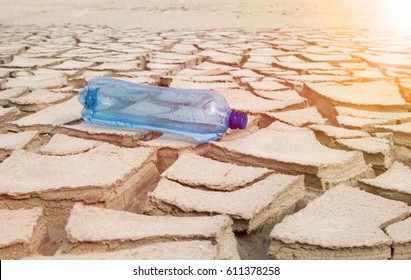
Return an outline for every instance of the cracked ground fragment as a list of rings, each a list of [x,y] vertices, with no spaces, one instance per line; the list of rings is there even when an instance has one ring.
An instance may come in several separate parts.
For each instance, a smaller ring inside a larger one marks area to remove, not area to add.
[[[186,217],[152,216],[141,215],[123,211],[118,211],[76,204],[71,212],[69,220],[66,227],[67,241],[63,246],[60,251],[64,253],[75,254],[82,254],[92,252],[98,252],[111,251],[136,248],[152,245],[165,246],[163,250],[168,246],[170,241],[207,241],[212,243],[217,252],[214,257],[218,259],[238,259],[239,257],[233,232],[231,228],[232,222],[228,217],[222,215],[210,217]],[[175,252],[177,257],[192,248],[179,246],[180,251]],[[98,231],[94,230],[99,227]]]
[[[341,126],[350,129],[354,129],[361,130],[367,132],[371,132],[369,133],[375,132],[376,128],[380,125],[390,125],[395,124],[395,120],[379,119],[374,118],[372,119],[369,118],[355,117],[347,115],[338,115],[336,118],[337,123]]]
[[[0,78],[3,78],[8,77],[9,73],[10,73],[9,70],[5,69],[0,69]]]
[[[38,132],[36,131],[24,131],[26,132],[16,133],[10,133],[0,134],[0,162],[1,162],[11,154],[13,150],[26,148],[27,147],[36,140],[38,139]]]
[[[62,63],[55,66],[53,66],[50,68],[61,70],[69,70],[76,69],[74,70],[80,69],[87,68],[91,67],[94,63],[92,62],[88,62],[73,60],[67,60]]]
[[[288,53],[281,50],[276,49],[267,47],[265,48],[256,48],[252,50],[248,53],[251,56],[261,56],[259,57],[268,56],[268,57],[272,56],[287,55]]]
[[[149,140],[156,134],[149,131],[136,129],[118,128],[102,126],[103,125],[97,125],[85,122],[83,122],[79,124],[67,125],[59,125],[55,130],[56,132],[64,134],[75,137],[93,140],[102,141],[108,142],[119,146],[130,147],[134,147],[139,146],[139,140]]]
[[[16,88],[15,88],[3,90],[0,91],[0,105],[3,106],[8,105],[9,103],[9,99],[19,97],[28,92],[28,88],[26,87],[18,87]]]
[[[274,81],[258,81],[256,82],[250,82],[249,85],[255,90],[270,91],[279,90],[283,90],[288,89],[288,87],[278,82]]]
[[[218,259],[217,246],[210,241],[206,240],[193,240],[191,241],[183,241],[163,242],[146,245],[142,245],[137,248],[120,250],[111,252],[95,252],[80,254],[59,254],[49,257],[35,255],[28,258],[29,259],[42,260],[209,260]]]
[[[179,157],[180,153],[187,150],[189,151],[195,148],[199,143],[190,138],[181,135],[169,133],[163,133],[160,137],[147,141],[143,141],[139,142],[140,146],[155,148],[157,151],[157,168],[160,173],[164,172],[167,168],[171,166]]]
[[[354,77],[355,77],[360,80],[374,80],[372,81],[381,80],[389,80],[388,77],[383,74],[380,70],[372,68],[368,68],[370,69],[362,70],[353,70],[352,72]]]
[[[371,64],[378,65],[382,65],[391,66],[399,68],[411,69],[411,57],[400,54],[381,53],[377,54],[369,53],[365,53],[363,54],[358,54],[359,58],[360,57]]]
[[[239,65],[242,59],[242,56],[232,55],[234,54],[225,53],[217,51],[207,50],[205,50],[200,53],[201,57],[202,56],[210,58],[211,61],[215,63],[225,63],[231,65]]]
[[[209,75],[211,76],[194,76],[190,78],[195,82],[232,82],[235,80],[229,75],[219,75],[213,76]]]
[[[255,94],[266,99],[279,100],[287,101],[288,100],[292,100],[296,102],[296,104],[302,104],[305,108],[306,99],[300,96],[297,91],[293,90],[287,90],[281,91],[283,90],[277,91],[261,91],[257,90],[253,92],[255,93]]]
[[[36,131],[24,131],[26,132],[0,134],[0,149],[9,150],[23,149],[29,142],[33,140],[33,138],[39,133]]]
[[[183,55],[175,53],[158,53],[149,58],[146,67],[151,70],[165,70],[170,73],[175,73],[187,67],[192,67],[196,65],[201,62],[201,58],[197,56],[193,55]]]
[[[315,107],[307,107],[307,108],[295,110],[291,110],[280,112],[274,112],[266,113],[266,115],[272,118],[294,126],[304,126],[310,124],[325,124],[326,120],[322,117]]]
[[[280,62],[289,63],[304,63],[304,60],[301,59],[296,56],[292,55],[287,55],[289,56],[282,56],[276,57],[276,60]]]
[[[411,218],[393,224],[388,226],[385,230],[388,235],[393,239],[393,244],[392,246],[393,250],[393,254],[392,259],[411,259]]]
[[[241,188],[248,184],[260,179],[270,172],[267,168],[262,168],[239,166],[232,164],[220,162],[203,157],[190,152],[186,152],[181,155],[174,164],[163,173],[162,176],[168,179],[193,187],[205,187],[209,189],[224,191],[230,191]]]
[[[309,203],[305,208],[294,214],[285,218],[281,223],[275,225],[270,235],[272,239],[269,250],[269,254],[279,259],[391,259],[391,246],[393,241],[382,229],[388,225],[405,218],[410,214],[410,209],[405,203],[386,199],[348,186],[340,185],[328,191],[318,198]]]
[[[178,65],[180,64],[184,65],[184,69],[186,67],[192,67],[198,64],[202,61],[201,57],[198,55],[193,55],[183,54],[168,52],[159,52],[149,57],[149,62],[153,62],[159,64],[174,64]]]
[[[335,147],[335,143],[337,139],[346,139],[357,138],[368,137],[372,136],[369,133],[362,131],[344,128],[330,125],[326,125],[312,124],[307,127],[313,130],[318,140],[324,145],[331,147]]]
[[[260,113],[279,110],[296,108],[300,108],[305,105],[304,100],[293,99],[285,100],[269,100],[258,97],[249,92],[245,90],[218,89],[217,92],[221,94],[227,101],[231,108],[246,112],[255,113]]]
[[[153,85],[157,85],[157,81],[156,80],[149,77],[142,77],[134,78],[122,77],[118,77],[117,79],[132,83],[137,84]],[[124,74],[126,74],[125,72]]]
[[[14,56],[13,60],[9,63],[4,65],[4,66],[9,67],[18,67],[22,68],[37,67],[41,67],[58,64],[62,61],[58,59],[32,58],[28,57]]]
[[[390,199],[402,201],[411,204],[411,169],[407,166],[402,163],[397,161],[393,163],[391,167],[384,173],[375,178],[365,179],[360,180],[361,185],[364,189],[368,191]]]
[[[137,64],[136,62],[106,62],[98,66],[90,67],[90,69],[98,71],[107,71],[105,70],[112,71],[132,71],[141,70],[141,66],[139,61]]]
[[[256,73],[256,72],[249,69],[239,69],[241,70],[237,70],[231,71],[229,72],[232,77],[239,78],[246,77],[259,78],[264,77],[263,75]]]
[[[397,145],[406,147],[411,149],[411,123],[402,123],[404,124],[392,125],[380,125],[376,126],[376,130],[379,131],[388,132],[392,132],[393,134],[393,139],[395,144]]]
[[[58,156],[71,155],[76,154],[83,153],[96,147],[100,144],[102,144],[102,142],[73,137],[62,134],[55,134],[46,145],[43,146],[39,151],[41,154]]]
[[[222,64],[220,64],[209,62],[205,61],[207,62],[203,62],[193,68],[200,70],[212,71],[215,73],[229,72],[230,71],[239,70],[238,68]]]
[[[279,65],[278,66],[286,69],[297,70],[314,70],[316,69],[321,70],[334,70],[339,69],[326,62],[276,62],[275,65]]]
[[[401,93],[404,99],[408,102],[410,102],[411,100],[411,80],[409,77],[409,75],[404,76],[410,79],[404,79],[400,80],[400,81],[399,85]],[[411,71],[410,69],[410,73],[411,75]]]
[[[4,207],[17,208],[32,206],[40,206],[44,209],[49,225],[58,230],[62,228],[67,220],[70,209],[76,200],[109,208],[120,209],[130,208],[138,197],[137,193],[144,193],[146,187],[158,180],[158,173],[155,166],[156,157],[154,149],[146,148],[122,148],[104,143],[84,153],[64,156],[55,156],[41,155],[21,150],[16,150],[5,160],[0,165],[0,175],[3,179],[0,185],[0,198]]]
[[[384,138],[372,137],[362,137],[364,138],[344,139],[340,139],[336,140],[337,147],[349,150],[358,150],[363,152],[366,163],[371,164],[375,168],[380,168],[383,170],[390,167],[393,161],[392,141]]]
[[[27,87],[32,90],[39,89],[53,88],[57,88],[62,87],[67,85],[67,78],[61,72],[56,74],[42,74],[30,76],[18,76],[15,78],[9,78],[5,84],[1,85],[1,87],[6,89],[8,88],[23,87]]]
[[[306,83],[306,85],[303,92],[305,97],[310,101],[310,104],[316,104],[321,114],[329,119],[334,119],[336,114],[334,106],[342,105],[348,107],[374,110],[393,111],[404,111],[411,107],[402,97],[396,85],[385,82],[371,82],[369,83],[357,83],[344,85],[329,83]]]
[[[289,82],[293,82],[294,84],[298,85],[304,82],[307,83],[311,82],[312,83],[336,82],[349,82],[355,80],[355,78],[354,77],[346,76],[328,75],[320,74],[322,75],[317,74],[303,75],[291,75],[287,74],[285,75],[281,75],[279,78],[283,79]]]
[[[182,43],[177,43],[169,50],[172,52],[174,52],[182,54],[194,54],[198,52],[199,52],[199,50],[194,44]]]
[[[46,227],[42,218],[42,208],[33,208],[31,209],[9,210],[0,210],[0,259],[18,259],[26,257],[30,255],[39,253],[39,249],[47,233]]]
[[[345,54],[321,54],[307,53],[303,53],[305,54],[301,54],[306,58],[307,58],[312,61],[317,62],[348,62],[355,61],[355,60],[351,55]]]
[[[393,112],[375,111],[371,111],[356,109],[340,106],[336,106],[335,108],[340,116],[348,116],[366,119],[377,120],[396,121],[394,122],[400,123],[411,122],[411,113],[409,112]]]
[[[156,63],[148,62],[146,66],[147,69],[153,71],[165,71],[170,74],[173,74],[183,69],[185,65],[181,64],[177,64],[161,63]]]
[[[170,87],[176,88],[191,89],[235,89],[240,88],[238,84],[234,82],[201,82],[187,81],[175,79],[174,78],[170,85]]]
[[[54,92],[47,90],[35,90],[30,93],[20,97],[10,98],[9,103],[13,105],[19,106],[20,110],[25,111],[38,111],[50,105],[50,104],[60,102],[72,96],[72,94],[63,92]]]
[[[298,174],[306,174],[306,186],[316,187],[327,189],[344,182],[354,182],[363,177],[372,175],[370,168],[364,161],[362,153],[357,151],[353,152],[348,152],[329,148],[320,144],[311,130],[307,128],[300,128],[291,126],[277,121],[266,128],[258,131],[243,138],[230,141],[213,142],[211,148],[207,151],[207,155],[213,158],[225,161],[256,166],[265,167],[287,173]]]
[[[210,67],[212,68],[210,69],[202,69],[190,68],[186,68],[180,71],[174,76],[176,79],[183,80],[192,80],[193,77],[198,76],[206,77],[212,75],[216,76],[218,75],[222,75],[226,76],[228,71],[223,71],[219,69]]]
[[[12,107],[4,108],[0,106],[0,122],[4,122],[11,121],[15,119],[19,116],[21,112],[20,111],[17,107]]]
[[[81,119],[81,111],[83,108],[77,99],[77,95],[65,102],[50,106],[33,114],[23,117],[11,123],[20,127],[28,127],[37,128],[40,130],[49,129],[54,127],[60,125],[79,120]]]
[[[156,188],[149,195],[151,202],[151,207],[146,211],[156,213],[162,213],[183,216],[189,215],[220,214],[228,215],[234,220],[233,231],[245,231],[250,232],[257,229],[269,220],[276,221],[280,220],[294,209],[295,205],[304,195],[304,190],[303,177],[280,174],[273,174],[269,176],[240,189],[232,191],[214,191],[197,189],[190,186],[185,186],[165,178],[162,178]]]

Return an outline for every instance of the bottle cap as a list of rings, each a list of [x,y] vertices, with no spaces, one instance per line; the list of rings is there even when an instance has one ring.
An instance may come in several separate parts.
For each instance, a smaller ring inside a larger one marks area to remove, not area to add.
[[[248,119],[247,115],[245,113],[238,111],[232,110],[230,114],[229,121],[229,128],[232,129],[245,129],[247,125]]]

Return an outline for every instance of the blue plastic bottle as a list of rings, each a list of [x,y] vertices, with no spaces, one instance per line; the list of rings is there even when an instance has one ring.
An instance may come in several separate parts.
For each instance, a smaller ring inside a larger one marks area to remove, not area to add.
[[[224,97],[211,90],[196,90],[178,89],[143,85],[139,85],[111,78],[94,78],[89,81],[87,87],[81,90],[78,97],[80,103],[84,106],[82,117],[88,122],[112,126],[132,127],[157,131],[177,133],[191,137],[200,142],[205,142],[217,139],[229,129],[244,129],[247,124],[247,115],[241,112],[231,110]]]

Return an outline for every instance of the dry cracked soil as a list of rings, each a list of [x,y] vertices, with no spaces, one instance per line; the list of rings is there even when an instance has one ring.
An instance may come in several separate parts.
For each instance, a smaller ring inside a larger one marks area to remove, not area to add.
[[[0,259],[366,259],[411,259],[411,36],[400,32],[351,27],[314,28],[293,26],[273,28],[241,28],[236,26],[188,29],[158,27],[157,31],[146,28],[83,24],[74,25],[51,21],[44,25],[29,24],[21,19],[0,24],[0,240]],[[111,77],[135,83],[189,89],[211,89],[221,94],[232,108],[249,114],[247,129],[229,131],[218,140],[207,143],[198,143],[180,136],[143,130],[118,129],[89,124],[82,120],[78,93],[92,77]]]

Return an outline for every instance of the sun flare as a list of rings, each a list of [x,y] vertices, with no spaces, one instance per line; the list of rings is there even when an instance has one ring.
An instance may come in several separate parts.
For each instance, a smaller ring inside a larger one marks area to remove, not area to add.
[[[386,16],[387,23],[398,27],[410,27],[411,29],[411,1],[409,0],[390,0],[392,1],[387,1],[384,8]]]

